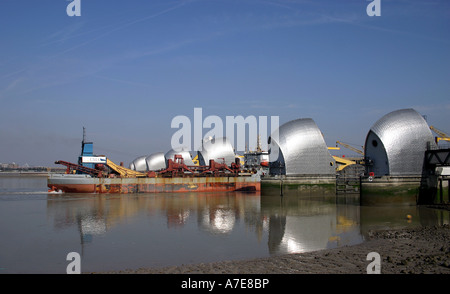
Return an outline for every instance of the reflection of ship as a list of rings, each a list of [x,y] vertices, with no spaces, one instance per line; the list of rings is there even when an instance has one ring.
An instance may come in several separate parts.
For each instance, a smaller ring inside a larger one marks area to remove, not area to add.
[[[82,151],[78,164],[62,161],[58,161],[54,163],[65,165],[67,169],[66,174],[53,174],[48,177],[47,184],[51,191],[59,191],[77,193],[131,193],[176,192],[237,191],[260,191],[260,179],[258,174],[246,172],[241,168],[239,157],[232,162],[227,159],[228,163],[218,153],[218,157],[210,158],[212,153],[210,149],[199,155],[203,160],[204,165],[186,165],[185,162],[193,162],[183,157],[183,151],[178,153],[174,152],[165,162],[163,167],[158,170],[152,170],[140,171],[136,169],[129,169],[114,163],[105,156],[97,156],[93,154],[93,142],[85,142],[85,137],[83,134]],[[213,148],[220,149],[227,141],[222,144],[216,139],[216,144],[210,144]],[[208,159],[208,165],[206,165],[205,159]]]
[[[107,230],[107,226],[105,220],[100,218],[96,218],[88,216],[79,215],[77,216],[78,220],[78,224],[80,232],[82,244],[91,242],[94,235],[101,235],[105,234]]]

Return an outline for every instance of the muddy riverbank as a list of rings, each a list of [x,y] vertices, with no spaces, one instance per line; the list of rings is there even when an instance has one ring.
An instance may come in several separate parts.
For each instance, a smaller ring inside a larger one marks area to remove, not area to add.
[[[369,263],[366,259],[369,252],[377,252],[381,256],[381,274],[450,274],[450,225],[444,225],[397,230],[370,231],[366,241],[357,245],[296,254],[283,255],[257,259],[196,264],[158,268],[142,268],[111,272],[103,272],[109,274],[365,274]]]

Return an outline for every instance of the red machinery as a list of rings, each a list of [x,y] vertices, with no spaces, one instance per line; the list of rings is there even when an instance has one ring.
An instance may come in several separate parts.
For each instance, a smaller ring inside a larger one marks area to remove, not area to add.
[[[226,164],[224,159],[222,157],[223,161],[222,163],[218,163],[213,160],[210,160],[209,163],[209,168],[202,172],[203,173],[211,172],[214,174],[227,170],[233,173],[238,173],[240,169],[240,163],[239,159],[236,159],[234,163],[231,164],[231,168],[229,168]]]
[[[89,168],[81,165],[75,164],[70,162],[62,161],[56,161],[55,164],[59,164],[64,165],[68,168],[67,169],[66,173],[70,173],[74,170],[97,177],[101,177],[104,175],[103,174],[102,170]]]
[[[175,161],[171,159],[168,160],[168,166],[166,169],[159,172],[161,174],[172,173],[172,177],[177,173],[183,173],[187,171],[193,174],[198,171],[200,174],[211,173],[215,175],[221,172],[228,171],[232,173],[238,173],[240,169],[239,158],[235,162],[231,164],[231,168],[226,165],[224,158],[222,163],[219,163],[213,160],[209,160],[209,166],[188,166],[184,164],[184,158],[180,155],[175,155],[174,157]]]
[[[168,166],[166,169],[159,172],[163,174],[171,172],[173,176],[174,175],[179,172],[181,173],[187,171],[188,171],[192,173],[195,172],[191,170],[188,166],[184,164],[184,160],[182,156],[183,155],[175,155],[174,157],[175,161],[171,159],[169,159],[167,164]]]
[[[167,168],[157,173],[162,174],[167,174],[171,173],[173,177],[177,174],[181,174],[185,172],[189,172],[193,174],[200,174],[211,173],[215,175],[228,171],[232,173],[237,174],[240,170],[240,163],[239,159],[235,159],[237,160],[231,164],[231,168],[226,165],[224,158],[222,163],[217,162],[213,160],[209,160],[209,166],[187,166],[184,162],[183,156],[178,154],[174,156],[174,160],[169,159],[167,164]],[[106,169],[103,165],[96,169],[89,168],[84,166],[64,161],[56,161],[55,164],[60,164],[65,165],[67,169],[66,173],[70,173],[74,170],[90,175],[94,177],[103,177],[104,173]],[[146,175],[149,177],[156,177],[156,172],[150,172]]]

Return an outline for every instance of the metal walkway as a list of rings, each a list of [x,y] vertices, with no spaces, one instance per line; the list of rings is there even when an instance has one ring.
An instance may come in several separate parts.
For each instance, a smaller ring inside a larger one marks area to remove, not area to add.
[[[428,168],[429,167],[450,166],[450,149],[437,149],[435,150],[427,150],[425,153],[425,164]]]

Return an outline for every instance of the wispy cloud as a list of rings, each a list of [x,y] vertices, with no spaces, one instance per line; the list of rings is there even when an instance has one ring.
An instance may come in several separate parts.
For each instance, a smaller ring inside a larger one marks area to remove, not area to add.
[[[90,39],[80,43],[76,45],[66,49],[58,53],[57,55],[62,55],[89,44],[99,40],[113,33],[134,25],[138,23],[150,20],[164,15],[168,13],[178,9],[185,5],[185,2],[181,2],[176,5],[169,8],[153,14],[133,20],[117,25],[114,27]]]
[[[450,39],[423,34],[421,34],[416,31],[408,31],[387,26],[385,21],[376,22],[373,18],[367,16],[365,9],[365,3],[345,6],[347,11],[342,9],[340,3],[323,3],[322,1],[294,0],[288,0],[270,1],[261,1],[262,5],[268,5],[290,11],[288,14],[280,14],[278,18],[274,18],[259,28],[272,28],[293,27],[310,26],[326,24],[345,24],[371,30],[406,36],[450,44]],[[390,11],[386,12],[397,16],[397,18],[415,16],[423,16],[424,11],[430,8],[435,9],[438,5],[442,6],[443,1],[416,1],[404,0],[389,6]],[[450,7],[443,6],[441,14],[450,15]],[[382,16],[379,20],[384,20]]]
[[[131,59],[138,59],[143,57],[157,55],[166,53],[171,51],[176,50],[193,43],[198,42],[202,40],[202,38],[189,38],[191,39],[181,40],[177,41],[170,44],[152,48],[146,48],[138,50],[131,51],[126,54],[126,58]]]
[[[35,60],[26,64],[21,68],[14,71],[3,73],[0,77],[0,83],[2,80],[4,85],[0,84],[0,99],[4,99],[15,90],[18,90],[20,94],[24,94],[41,89],[69,83],[80,77],[98,74],[102,70],[131,56],[118,55],[111,57],[103,57],[99,59],[89,61],[84,59],[72,60],[63,57],[69,53],[95,42],[116,32],[139,23],[163,16],[182,7],[186,4],[193,1],[180,1],[170,7],[146,16],[127,21],[117,22],[90,30],[82,30],[87,27],[87,23],[82,20],[64,28],[56,31],[43,39],[41,43],[36,45],[38,49],[47,47],[52,49],[53,45],[58,44],[62,46],[68,44],[68,47],[60,49],[52,53],[48,53],[52,50],[46,50],[47,56],[41,58],[34,54]],[[178,44],[164,48],[156,49],[156,51],[140,53],[142,56],[156,54],[181,46],[183,44]],[[73,39],[90,35],[94,35],[92,38],[85,38],[84,42],[79,42],[74,45]],[[101,75],[95,77],[112,80],[112,78]],[[132,84],[133,82],[122,80],[115,80],[118,82]],[[148,86],[141,83],[140,86]],[[135,86],[140,83],[134,83]],[[19,90],[19,83],[21,86]]]
[[[79,21],[71,24],[70,25],[56,31],[51,34],[43,39],[41,44],[38,46],[45,46],[52,45],[56,43],[63,43],[74,38],[91,32],[77,33],[85,26],[86,22],[82,20]]]
[[[109,77],[97,74],[93,74],[90,76],[113,82],[116,82],[133,86],[146,87],[150,87],[153,86],[147,83],[143,83],[132,81],[122,79],[114,78]]]
[[[450,110],[450,103],[446,102],[447,103],[438,104],[434,103],[430,104],[429,103],[422,105],[415,105],[411,107],[422,113],[425,114],[428,112],[448,112],[446,111]]]
[[[13,90],[25,80],[27,79],[24,77],[19,77],[17,78],[12,80],[8,85],[5,90],[5,91],[9,91]]]

